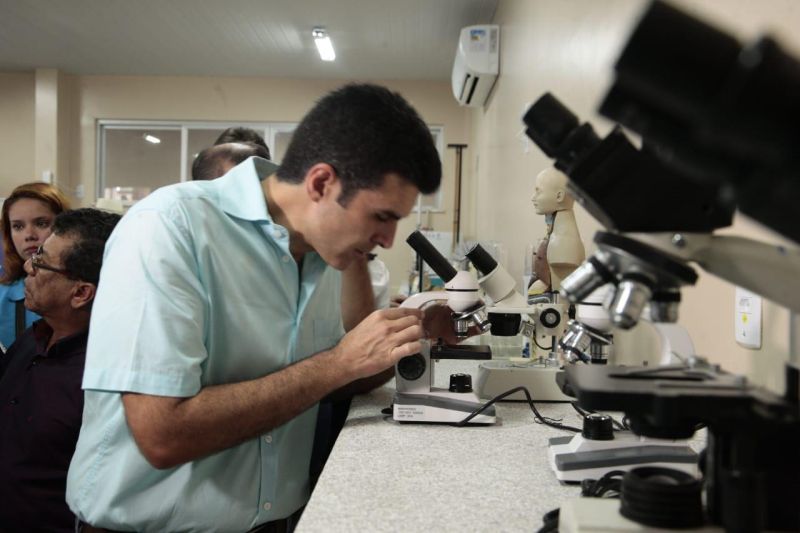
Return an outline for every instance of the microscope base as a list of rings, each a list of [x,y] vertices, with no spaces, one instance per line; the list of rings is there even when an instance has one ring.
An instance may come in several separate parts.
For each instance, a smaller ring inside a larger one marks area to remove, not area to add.
[[[459,423],[472,412],[483,404],[476,394],[472,392],[456,393],[443,389],[431,388],[430,392],[416,392],[412,393],[398,392],[394,395],[393,408],[393,419],[400,422],[449,423]],[[471,420],[469,424],[494,424],[496,420],[496,413],[493,405]]]
[[[561,506],[559,514],[559,533],[597,533],[601,532],[610,533],[622,532],[629,533],[659,533],[674,532],[676,529],[666,529],[650,527],[633,521],[619,514],[620,499],[598,498],[580,498],[566,502]],[[701,528],[681,529],[681,533],[722,533],[724,529],[711,526],[706,526]]]
[[[698,477],[698,454],[682,441],[663,440],[639,437],[631,433],[623,433],[617,432],[613,440],[589,440],[579,434],[572,437],[558,437],[549,439],[548,458],[552,470],[560,481],[579,482],[585,479],[598,479],[608,472],[615,470],[627,471],[633,468],[643,466],[656,466],[680,470]]]
[[[556,367],[543,365],[535,363],[519,363],[508,361],[501,360],[485,362],[479,365],[477,381],[477,390],[480,397],[485,398],[493,398],[515,387],[524,386],[529,392],[534,401],[543,401],[566,402],[575,401],[575,399],[562,393],[556,382],[556,375],[560,370]],[[505,398],[505,400],[526,400],[525,394],[518,392]]]

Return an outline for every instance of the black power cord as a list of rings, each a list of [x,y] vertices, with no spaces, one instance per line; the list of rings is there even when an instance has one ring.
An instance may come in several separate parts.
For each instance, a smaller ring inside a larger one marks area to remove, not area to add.
[[[590,479],[586,479],[581,482],[581,497],[609,498],[620,498],[622,479],[626,472],[619,470],[615,470],[607,473],[597,480]],[[543,515],[543,525],[536,533],[556,533],[559,529],[559,523],[560,509],[558,508],[548,512]]]
[[[597,480],[590,479],[586,479],[581,482],[581,496],[585,497],[608,498],[619,498],[621,491],[622,479],[626,472],[618,469],[607,473]]]
[[[562,419],[555,419],[542,416],[534,404],[531,394],[525,386],[520,386],[511,389],[493,398],[473,411],[465,418],[459,422],[451,425],[458,427],[462,427],[468,424],[470,420],[479,415],[495,403],[517,392],[524,393],[526,400],[534,415],[536,422],[559,429],[579,433],[583,430],[572,426],[565,425],[560,423]]]
[[[474,418],[482,413],[495,403],[517,392],[523,392],[535,418],[535,422],[559,429],[579,433],[583,430],[569,425],[561,424],[561,420],[543,416],[536,407],[529,391],[523,386],[519,386],[511,389],[494,397],[474,410],[462,420],[456,423],[448,424],[455,427],[464,427]],[[382,414],[391,416],[393,413],[392,405],[381,410]]]
[[[622,421],[619,421],[609,416],[611,420],[612,424],[617,431],[632,431],[628,424],[627,416],[623,417]],[[572,402],[571,404],[573,408],[582,418],[586,418],[587,416],[592,414],[596,414],[596,412],[592,410],[587,410],[580,407],[576,402]]]

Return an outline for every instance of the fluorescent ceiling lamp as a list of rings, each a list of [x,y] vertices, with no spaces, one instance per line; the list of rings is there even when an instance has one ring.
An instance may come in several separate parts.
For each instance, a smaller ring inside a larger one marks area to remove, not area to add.
[[[161,142],[160,138],[154,136],[149,134],[144,134],[143,136],[144,140],[150,143],[154,144],[158,144]]]
[[[331,61],[335,60],[335,54],[332,43],[325,29],[317,27],[312,30],[312,34],[320,56],[323,61]]]

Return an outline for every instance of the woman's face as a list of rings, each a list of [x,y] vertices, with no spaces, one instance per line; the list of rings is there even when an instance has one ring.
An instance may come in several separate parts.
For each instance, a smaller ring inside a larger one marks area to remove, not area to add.
[[[22,198],[13,203],[8,212],[12,239],[16,252],[26,261],[44,242],[50,234],[55,214],[46,203],[39,200],[28,198]]]

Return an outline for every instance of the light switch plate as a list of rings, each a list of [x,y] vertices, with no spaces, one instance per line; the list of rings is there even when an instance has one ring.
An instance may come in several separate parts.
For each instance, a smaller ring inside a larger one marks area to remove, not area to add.
[[[735,296],[735,334],[736,342],[744,347],[752,349],[761,349],[762,311],[762,300],[760,296],[737,286]]]

